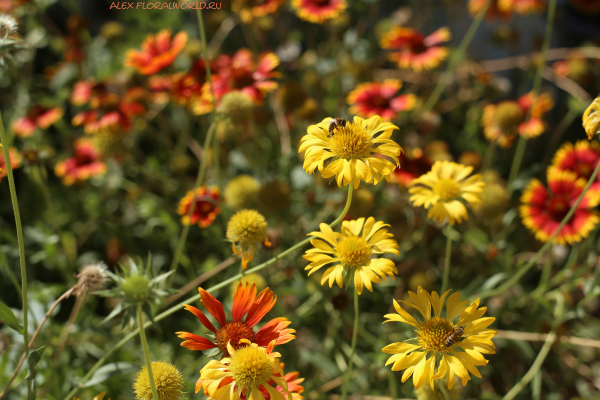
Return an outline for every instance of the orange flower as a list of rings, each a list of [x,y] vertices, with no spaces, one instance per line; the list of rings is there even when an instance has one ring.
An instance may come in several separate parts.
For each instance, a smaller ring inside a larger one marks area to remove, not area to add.
[[[16,136],[21,137],[28,137],[34,134],[37,128],[44,130],[46,129],[60,119],[64,113],[63,109],[59,107],[48,109],[35,104],[29,111],[26,116],[15,120],[12,125],[12,129]]]
[[[498,7],[498,0],[492,0],[492,2],[488,8],[486,15],[486,19],[491,20],[498,18],[504,19],[504,20],[508,19],[511,15],[510,11],[501,11]],[[470,14],[474,17],[478,15],[485,5],[488,0],[469,0],[468,5],[469,10]]]
[[[264,0],[260,1],[252,0],[254,1],[242,0],[233,0],[231,6],[233,13],[238,13],[241,19],[244,23],[248,23],[255,19],[266,15],[275,13],[284,2],[284,0]]]
[[[541,0],[498,0],[498,9],[502,12],[507,13],[514,12],[522,15],[541,12],[546,8],[545,2]]]
[[[181,345],[191,350],[208,350],[218,348],[222,353],[227,354],[227,346],[228,342],[235,350],[245,346],[239,343],[241,339],[246,339],[263,347],[267,347],[272,340],[278,345],[286,343],[294,339],[295,330],[287,328],[292,322],[283,317],[275,318],[268,322],[259,330],[255,332],[254,327],[273,307],[276,302],[277,298],[268,287],[257,295],[256,284],[252,284],[239,282],[233,299],[232,320],[227,320],[222,304],[215,298],[202,288],[198,288],[201,298],[201,302],[218,323],[217,328],[212,324],[202,311],[190,305],[185,305],[185,309],[194,314],[204,326],[214,334],[214,341],[188,332],[176,332],[179,338],[184,339]]]
[[[182,216],[181,220],[184,225],[196,224],[197,223],[199,227],[204,228],[209,227],[220,212],[218,205],[220,198],[219,189],[215,186],[208,188],[204,186],[195,189],[196,199],[194,208],[190,219],[188,216],[191,204],[194,197],[194,190],[190,190],[180,201],[178,209],[178,214]]]
[[[9,156],[12,170],[16,169],[20,167],[22,163],[22,157],[18,151],[16,147],[9,147]],[[6,165],[6,160],[0,144],[0,182],[3,177],[7,176]]]
[[[543,115],[554,107],[554,103],[552,97],[546,93],[536,96],[532,93],[529,93],[520,97],[517,102],[522,109],[524,114],[529,116],[529,119],[521,123],[519,127],[519,134],[527,139],[536,137],[542,134],[545,130],[546,126],[542,119]]]
[[[384,120],[389,121],[395,118],[397,113],[409,110],[413,108],[416,101],[416,96],[412,94],[404,95],[396,95],[402,86],[402,81],[390,79],[382,82],[376,81],[358,85],[347,97],[347,102],[351,107],[348,113],[358,115],[364,118],[369,118],[375,115],[381,116]]]
[[[313,23],[322,24],[328,20],[337,18],[342,12],[346,10],[347,6],[346,0],[292,0],[292,5],[296,10],[297,16],[302,19]]]
[[[100,154],[95,148],[92,141],[86,138],[82,138],[75,141],[74,145],[75,151],[75,155],[56,164],[55,169],[55,174],[62,178],[64,185],[71,185],[76,182],[80,183],[93,176],[102,175],[107,172],[107,165],[100,160]]]
[[[451,36],[450,32],[447,27],[442,27],[426,37],[422,34],[414,29],[396,26],[394,27],[381,39],[380,46],[385,49],[396,50],[389,55],[389,59],[397,63],[398,67],[403,68],[411,68],[416,71],[435,68],[448,57],[448,49],[437,45],[450,40]]]
[[[142,51],[134,50],[129,50],[126,55],[125,66],[136,68],[140,74],[147,75],[152,75],[171,65],[175,59],[182,50],[187,42],[188,36],[186,32],[180,32],[171,40],[171,30],[161,30],[156,36],[151,34],[147,36],[142,44]]]

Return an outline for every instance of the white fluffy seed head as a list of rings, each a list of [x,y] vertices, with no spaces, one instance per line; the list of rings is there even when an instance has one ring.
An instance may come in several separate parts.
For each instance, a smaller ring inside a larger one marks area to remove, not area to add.
[[[3,39],[17,32],[18,25],[17,21],[11,16],[7,14],[0,14],[0,39]]]
[[[107,273],[107,267],[102,261],[97,263],[91,264],[84,267],[77,276],[78,280],[74,293],[78,296],[84,293],[103,289],[108,278]]]

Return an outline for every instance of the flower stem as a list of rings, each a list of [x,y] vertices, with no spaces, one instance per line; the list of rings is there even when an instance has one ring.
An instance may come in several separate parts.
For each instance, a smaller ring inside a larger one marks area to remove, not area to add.
[[[353,332],[351,346],[351,354],[350,352],[348,367],[345,374],[344,385],[342,389],[342,394],[340,400],[345,400],[347,396],[348,389],[351,373],[352,375],[352,370],[355,352],[356,347],[357,337],[359,326],[359,314],[358,291],[354,288],[354,309],[355,307]]]
[[[443,293],[447,290],[449,278],[450,264],[451,255],[452,249],[452,230],[451,225],[448,224],[446,228],[446,238],[447,236],[446,248],[444,264],[443,278],[442,283],[441,293]]]
[[[509,193],[510,195],[514,190],[513,182],[517,175],[520,169],[526,146],[528,140],[521,136],[520,136],[512,163],[510,172],[507,184]]]
[[[18,242],[20,263],[22,288],[21,288],[23,311],[23,335],[25,350],[25,355],[29,355],[28,315],[27,288],[27,278],[23,234],[19,208],[10,157],[7,138],[3,123],[1,111],[0,113],[0,139],[3,145],[2,149],[5,160],[6,173],[8,179],[12,205],[15,217],[17,236]],[[28,398],[30,393],[30,386],[28,383]]]
[[[437,381],[438,386],[443,395],[445,399],[446,400],[451,400],[449,394],[443,384],[442,380],[441,379]]]
[[[487,0],[485,5],[473,21],[458,48],[453,54],[447,67],[434,90],[427,100],[420,114],[419,119],[429,111],[431,110],[440,97],[443,91],[448,83],[458,64],[462,59],[466,50],[483,20],[492,1],[491,0]]]
[[[114,352],[125,344],[140,332],[140,328],[137,328],[122,339],[104,354],[88,372],[82,379],[76,387],[71,390],[64,400],[71,400],[77,394],[79,390],[109,358]],[[311,236],[301,241],[269,260],[255,267],[245,271],[245,275],[257,272],[263,269],[289,254],[309,243],[314,237]],[[180,310],[184,305],[189,304],[200,299],[200,294],[197,294],[174,306],[166,310],[154,318],[154,321],[157,322],[167,317]],[[208,289],[207,291],[214,291],[224,287],[241,278],[244,275],[240,273],[230,278],[224,280]],[[333,227],[341,221],[347,212],[350,206],[352,195],[352,187],[350,184],[349,191],[346,205],[338,218],[328,226]],[[144,327],[144,329],[154,323],[151,322]]]
[[[144,325],[142,310],[141,305],[137,305],[137,314],[139,330],[141,342],[143,348],[144,356],[147,368],[148,375],[153,397],[153,400],[159,400],[155,385],[154,379],[151,367],[151,363],[148,346],[147,344]]]
[[[497,145],[497,142],[498,141],[494,140],[490,142],[486,151],[485,156],[482,167],[481,166],[481,171],[485,171],[490,168]]]
[[[552,243],[565,225],[571,218],[596,178],[600,169],[600,163],[598,163],[593,173],[590,177],[585,188],[567,214],[549,239],[526,264],[514,273],[509,280],[499,287],[495,289],[482,292],[477,296],[482,299],[495,296],[502,293],[519,281],[519,280],[536,262],[552,245]]]

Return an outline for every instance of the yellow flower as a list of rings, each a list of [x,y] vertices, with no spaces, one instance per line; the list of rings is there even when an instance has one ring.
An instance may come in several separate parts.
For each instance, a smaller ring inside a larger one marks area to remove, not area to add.
[[[456,221],[460,222],[464,219],[468,219],[468,212],[461,199],[473,206],[481,202],[481,193],[485,184],[481,179],[481,175],[477,174],[469,177],[474,168],[452,162],[444,161],[437,161],[432,167],[431,171],[412,181],[409,191],[412,195],[409,200],[416,206],[423,206],[429,210],[428,217],[442,223],[446,218],[452,226]]]
[[[151,363],[152,374],[154,378],[155,385],[159,400],[179,400],[183,393],[183,379],[179,370],[170,363],[162,361],[155,361]],[[144,366],[138,373],[134,385],[137,400],[152,400],[153,398],[147,368],[148,367]]]
[[[328,280],[330,288],[336,282],[341,289],[344,277],[354,272],[354,284],[358,293],[361,294],[364,286],[372,292],[372,282],[381,283],[388,275],[394,280],[394,275],[398,272],[394,262],[384,258],[372,258],[372,255],[390,253],[399,255],[397,242],[393,239],[393,235],[383,228],[388,225],[380,221],[375,222],[375,218],[371,217],[366,220],[362,218],[342,223],[341,233],[334,232],[327,224],[320,224],[321,231],[309,233],[309,236],[315,236],[319,239],[310,240],[314,249],[309,249],[303,257],[311,262],[305,269],[310,270],[309,275],[315,272],[325,265],[335,263],[324,272],[321,281],[322,286]]]
[[[248,264],[253,258],[255,245],[261,242],[270,247],[270,243],[267,237],[267,223],[265,219],[261,214],[254,210],[247,210],[245,209],[238,212],[232,216],[228,223],[226,235],[228,240],[232,242],[233,253],[237,255],[240,254],[242,258],[242,265],[245,270]],[[239,246],[239,250],[235,245]]]
[[[494,330],[486,329],[496,319],[492,317],[480,318],[486,313],[487,307],[479,308],[480,298],[469,304],[469,300],[461,301],[460,293],[456,292],[447,298],[445,316],[440,313],[450,290],[446,291],[441,297],[435,292],[430,293],[419,286],[416,295],[413,291],[408,292],[414,304],[402,301],[407,305],[419,311],[424,319],[420,320],[415,319],[394,300],[393,304],[397,313],[385,315],[387,322],[396,321],[408,324],[415,328],[416,338],[388,345],[381,350],[385,353],[393,355],[386,361],[386,366],[392,364],[392,371],[405,370],[402,377],[402,382],[408,381],[412,374],[414,387],[419,388],[426,383],[434,391],[434,380],[441,379],[447,376],[448,388],[451,390],[457,375],[461,380],[464,387],[471,378],[469,373],[482,378],[476,366],[485,366],[488,362],[482,354],[494,354],[494,344],[491,339],[498,333]],[[436,364],[439,359],[439,365],[436,373]],[[434,315],[430,315],[433,307]]]
[[[333,118],[327,118],[317,125],[308,126],[307,134],[303,137],[299,152],[305,151],[305,156],[303,168],[312,175],[317,168],[321,171],[323,178],[335,177],[338,187],[345,186],[352,182],[356,190],[362,180],[376,184],[383,178],[389,181],[391,172],[399,165],[398,157],[402,151],[401,147],[390,138],[394,129],[399,129],[394,125],[385,121],[379,116],[374,116],[366,120],[355,115],[353,122],[344,120],[345,124],[337,124],[330,134],[329,129]],[[394,163],[385,158],[376,157],[375,153],[392,158]],[[325,161],[332,160],[325,168]]]
[[[588,136],[588,138],[590,141],[595,134],[600,132],[600,127],[599,129],[600,121],[600,97],[596,97],[586,110],[583,115],[582,119],[584,128]]]
[[[211,397],[215,400],[231,400],[240,399],[242,395],[251,400],[266,400],[260,389],[267,391],[272,400],[280,400],[291,399],[291,395],[288,390],[287,382],[282,378],[284,374],[277,357],[282,357],[278,352],[272,352],[275,340],[271,341],[267,349],[259,347],[256,343],[252,343],[246,339],[241,339],[240,344],[244,343],[248,345],[236,350],[228,342],[227,347],[230,357],[226,357],[220,360],[211,360],[200,372],[201,376],[196,386],[196,394],[203,388],[206,395]],[[285,396],[269,383],[271,380],[281,387],[288,396]]]

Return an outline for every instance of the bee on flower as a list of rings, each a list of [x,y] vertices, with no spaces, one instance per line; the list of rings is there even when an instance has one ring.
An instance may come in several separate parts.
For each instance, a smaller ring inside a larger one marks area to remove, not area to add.
[[[379,114],[384,120],[389,121],[395,118],[397,114],[406,111],[413,109],[416,102],[416,96],[412,94],[399,95],[398,92],[402,86],[402,82],[398,80],[389,79],[382,82],[376,81],[358,85],[347,97],[347,103],[351,106],[349,112],[360,116],[364,118],[368,118]]]
[[[19,137],[28,137],[34,134],[38,128],[41,130],[45,130],[55,123],[60,120],[64,113],[63,109],[59,107],[53,108],[45,108],[39,105],[35,105],[30,108],[26,116],[15,120],[12,124],[12,131]]]
[[[447,378],[448,389],[452,389],[456,376],[462,381],[464,387],[471,378],[470,373],[481,378],[477,367],[486,365],[489,361],[484,358],[484,354],[495,354],[495,346],[492,339],[498,332],[487,328],[496,320],[492,317],[482,318],[488,308],[480,306],[480,298],[470,303],[467,299],[462,301],[460,293],[456,292],[449,296],[450,289],[440,296],[435,291],[430,293],[419,286],[417,292],[408,291],[412,303],[400,301],[419,312],[422,316],[417,319],[403,309],[395,299],[393,303],[396,313],[385,315],[386,322],[399,322],[413,326],[417,338],[391,344],[383,348],[382,352],[393,355],[386,361],[386,366],[392,364],[392,371],[403,371],[402,380],[404,384],[412,375],[414,387],[418,389],[427,384],[434,391],[434,380]],[[441,312],[445,303],[445,313]]]
[[[292,0],[292,6],[296,11],[296,15],[302,19],[317,24],[323,24],[328,21],[339,17],[347,8],[347,4],[346,0]]]
[[[183,225],[192,225],[197,224],[201,229],[210,226],[220,212],[219,204],[220,200],[220,194],[219,189],[215,186],[208,188],[204,186],[188,191],[180,201],[177,213],[182,216],[181,221]],[[189,212],[195,197],[195,201],[191,217]]]
[[[389,55],[389,59],[397,64],[399,68],[409,68],[418,72],[425,70],[433,69],[439,66],[448,56],[448,49],[439,45],[451,39],[451,34],[448,28],[444,27],[439,29],[427,36],[413,29],[404,27],[395,26],[387,33],[382,38],[380,42],[381,48],[394,51]]]
[[[171,39],[172,34],[170,30],[163,30],[155,35],[150,34],[144,40],[140,50],[131,49],[126,53],[124,66],[135,68],[141,75],[152,75],[171,65],[179,54],[183,49],[188,39],[188,35],[184,32],[180,32]]]

